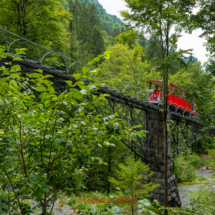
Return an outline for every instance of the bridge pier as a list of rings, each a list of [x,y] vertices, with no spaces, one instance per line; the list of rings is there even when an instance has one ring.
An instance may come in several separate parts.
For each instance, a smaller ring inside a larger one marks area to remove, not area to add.
[[[148,132],[146,139],[145,144],[149,148],[154,150],[150,152],[150,156],[152,160],[156,161],[156,165],[149,164],[150,168],[153,173],[153,175],[150,180],[150,182],[160,184],[160,186],[156,188],[152,194],[152,200],[155,199],[162,205],[164,205],[164,131],[163,112],[159,111],[157,112],[153,111],[148,111],[146,119],[146,129]],[[171,147],[170,132],[168,132],[168,194],[169,206],[173,207],[176,206],[181,206],[181,205],[176,178],[174,174],[173,167],[173,163],[171,157]],[[168,115],[167,125],[169,131],[170,128],[170,117]]]

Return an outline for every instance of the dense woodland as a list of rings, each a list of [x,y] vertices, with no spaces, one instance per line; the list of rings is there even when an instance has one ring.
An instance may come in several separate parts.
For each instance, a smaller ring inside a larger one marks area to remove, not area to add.
[[[130,214],[187,214],[212,215],[215,211],[214,199],[215,193],[213,189],[209,190],[204,186],[190,197],[194,204],[186,208],[175,208],[166,210],[157,202],[150,202],[150,194],[157,185],[146,184],[150,174],[148,166],[139,161],[134,154],[120,141],[124,138],[134,141],[144,138],[145,132],[118,118],[117,114],[106,116],[92,114],[95,106],[105,105],[107,95],[95,96],[94,93],[100,85],[110,83],[111,88],[121,92],[128,85],[147,90],[146,80],[162,80],[173,83],[187,92],[186,99],[190,100],[194,97],[197,104],[198,120],[205,125],[204,131],[205,137],[197,141],[176,159],[174,163],[176,176],[178,183],[197,183],[206,182],[204,178],[195,175],[195,171],[201,167],[208,166],[215,167],[215,142],[213,138],[206,136],[209,128],[215,125],[214,64],[215,43],[213,26],[215,22],[213,1],[189,0],[185,2],[179,1],[155,1],[150,0],[140,1],[125,0],[131,12],[122,11],[123,21],[113,15],[108,14],[97,0],[0,0],[0,27],[60,53],[91,67],[83,67],[76,63],[69,71],[77,79],[77,83],[67,82],[70,89],[59,93],[53,86],[49,76],[43,76],[40,70],[26,77],[21,76],[21,68],[13,64],[1,68],[0,91],[0,134],[1,138],[0,149],[0,214],[14,214],[27,215],[35,211],[39,214],[46,215],[51,214],[53,203],[57,200],[74,207],[85,214],[120,214],[123,210]],[[200,27],[204,31],[203,35],[207,40],[206,47],[211,56],[204,66],[194,57],[191,50],[178,50],[177,41],[183,29],[189,32]],[[106,198],[112,196],[128,198],[135,196],[142,200],[138,204],[115,204],[103,203],[95,205],[77,202],[77,197],[88,198]],[[36,59],[35,49],[20,40],[17,44],[11,47],[11,51],[19,55],[25,55],[30,59]],[[65,71],[65,66],[61,58],[53,55],[45,58],[44,63],[55,67],[60,70]],[[0,33],[0,59],[5,58],[9,53],[5,52],[5,43],[4,39]],[[192,10],[197,3],[200,7],[198,14],[192,14]],[[201,159],[198,155],[202,152],[209,155],[210,159]],[[92,84],[85,86],[82,79],[92,79]],[[135,97],[127,87],[125,94]],[[146,95],[143,90],[139,98],[144,99]],[[36,207],[32,208],[32,200],[38,203]],[[175,26],[174,32],[170,34],[170,28]],[[135,182],[145,180],[145,185]],[[90,102],[85,96],[92,96]],[[199,143],[204,147],[199,151]],[[208,201],[203,201],[200,197],[204,197]]]

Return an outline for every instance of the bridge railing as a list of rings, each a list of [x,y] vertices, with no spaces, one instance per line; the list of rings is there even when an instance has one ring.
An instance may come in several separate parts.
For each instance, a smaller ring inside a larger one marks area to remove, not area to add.
[[[76,71],[80,69],[84,66],[88,67],[93,70],[94,68],[65,55],[34,42],[27,39],[23,37],[17,35],[4,29],[0,28],[0,45],[5,47],[7,52],[16,54],[16,49],[26,48],[26,55],[27,59],[34,60],[40,64],[54,67],[59,70],[72,74],[76,69]],[[147,95],[147,91],[143,88],[138,87],[128,82],[124,81],[116,81],[116,77],[110,75],[103,72],[99,71],[99,75],[92,78],[92,82],[100,83],[105,85],[109,89],[115,90],[115,91],[132,97],[141,100],[146,101]]]

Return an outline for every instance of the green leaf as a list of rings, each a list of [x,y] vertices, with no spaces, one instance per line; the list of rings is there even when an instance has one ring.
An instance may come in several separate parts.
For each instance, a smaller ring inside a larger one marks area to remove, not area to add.
[[[4,83],[10,79],[6,78],[1,78],[0,81],[0,83]]]
[[[73,75],[77,81],[78,80],[80,79],[82,74],[78,73],[80,74],[73,74]]]
[[[91,102],[92,104],[96,105],[100,105],[102,103],[98,100],[95,100]]]
[[[99,57],[97,57],[93,59],[93,61],[98,62],[101,60]]]
[[[82,68],[83,74],[86,74],[89,70],[89,68],[88,67],[84,67]]]
[[[18,87],[17,82],[15,80],[11,80],[10,82],[10,86],[11,85]]]
[[[39,97],[39,98],[43,99],[47,97],[48,93],[46,92],[44,92],[40,94]]]
[[[24,52],[28,50],[26,48],[22,48],[20,49],[16,48],[15,51],[16,51],[16,55],[25,55],[27,54]]]
[[[139,200],[138,203],[140,203],[145,206],[151,206],[151,201],[147,199],[142,199],[144,200]]]
[[[38,72],[42,74],[43,71],[41,69],[37,69],[33,71]]]
[[[88,89],[95,89],[98,88],[94,85],[90,85],[89,84]]]
[[[55,76],[49,75],[45,75],[43,78],[45,79],[54,77]]]
[[[10,76],[12,78],[18,78],[19,80],[20,76],[16,73],[11,73]]]
[[[73,142],[69,140],[68,142],[67,140],[67,145],[72,146],[73,144]]]
[[[38,189],[31,195],[34,197],[36,197],[36,201],[38,201],[42,200],[43,194],[42,190],[40,188],[36,188]]]
[[[4,103],[0,98],[0,105],[4,105]]]
[[[36,125],[37,123],[37,121],[30,121],[29,125],[32,126]]]
[[[39,92],[46,91],[46,87],[45,87],[42,85],[38,85],[36,88]]]
[[[92,109],[93,111],[94,107],[94,106],[90,104],[87,104],[85,107],[88,109]]]
[[[72,86],[73,82],[71,81],[64,81],[70,86]]]
[[[93,61],[91,61],[87,63],[89,64],[87,65],[93,65],[97,63]]]
[[[36,188],[38,184],[36,183],[31,183],[27,184],[30,185],[28,186],[34,189]]]
[[[82,112],[84,109],[84,107],[79,107],[78,112]]]
[[[11,72],[8,70],[4,70],[1,75],[2,76],[9,74]]]
[[[49,193],[51,191],[47,188],[42,188],[41,190],[45,193]]]
[[[96,75],[98,74],[98,71],[97,70],[93,70],[88,72]]]
[[[14,65],[11,67],[11,71],[13,69],[14,70],[21,71],[21,69],[20,65]]]
[[[55,139],[55,143],[59,144],[60,142],[61,144],[61,139],[57,138]]]
[[[70,89],[70,90],[72,94],[77,95],[81,94],[80,93],[77,89],[73,88]]]
[[[15,57],[14,56],[13,61],[21,61],[23,60],[19,57]]]
[[[84,89],[83,88],[80,92],[83,94],[87,95],[88,93],[88,91]]]

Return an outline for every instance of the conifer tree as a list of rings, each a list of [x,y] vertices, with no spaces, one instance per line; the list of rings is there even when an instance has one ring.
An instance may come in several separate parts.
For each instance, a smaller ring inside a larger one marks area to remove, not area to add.
[[[103,52],[105,51],[104,39],[103,38],[99,28],[97,27],[99,26],[94,26],[92,30],[91,36],[91,40],[92,52],[94,56],[98,56],[99,55]]]
[[[93,3],[90,8],[90,22],[91,26],[93,26],[98,25],[96,26],[101,27],[101,22],[98,12],[96,5]]]
[[[115,27],[112,33],[113,38],[114,38],[119,35],[119,33],[117,29]]]
[[[122,197],[127,198],[132,198],[130,199],[138,198],[138,199],[142,198],[146,198],[150,197],[150,193],[159,185],[157,184],[146,183],[152,174],[153,173],[149,173],[150,168],[146,165],[140,160],[136,161],[132,158],[131,159],[127,159],[124,164],[120,163],[119,165],[119,169],[117,172],[118,176],[118,180],[113,178],[109,177],[109,181],[116,187],[119,187],[124,194]],[[132,202],[131,207],[132,215],[134,215],[135,206],[135,202],[136,201]]]

